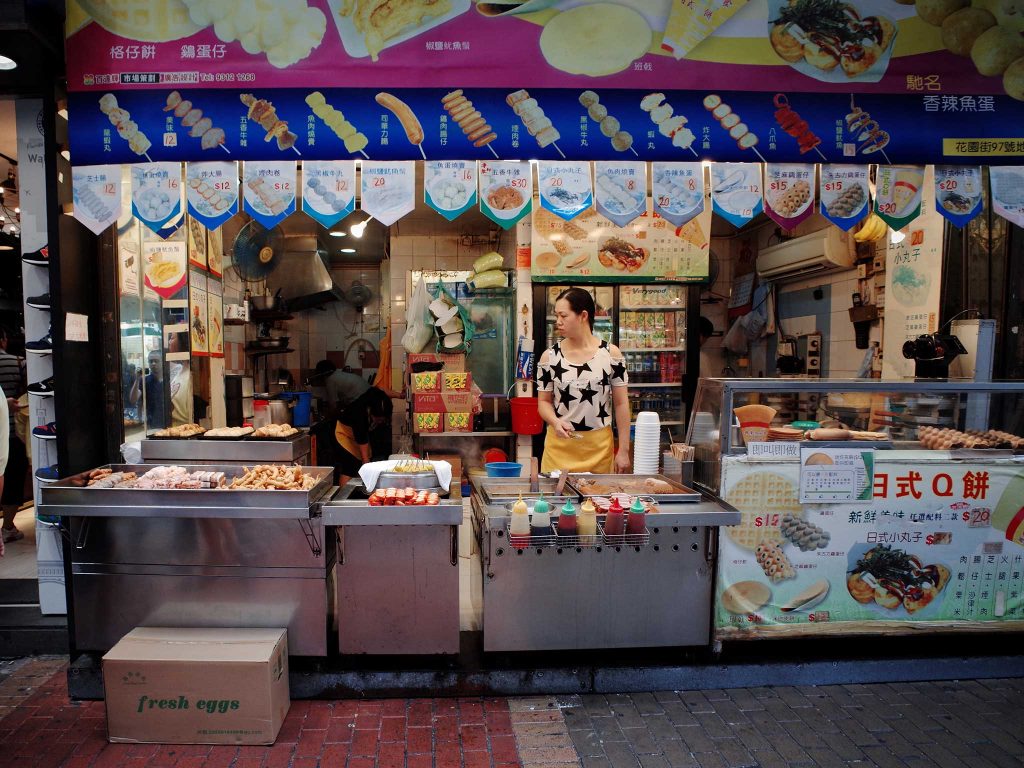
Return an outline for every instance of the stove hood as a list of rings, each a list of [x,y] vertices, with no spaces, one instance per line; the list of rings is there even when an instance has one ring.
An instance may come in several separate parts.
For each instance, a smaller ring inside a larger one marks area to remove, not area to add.
[[[318,307],[343,299],[344,293],[334,282],[331,276],[327,259],[328,247],[317,236],[309,234],[288,234],[283,238],[284,244],[279,263],[266,279],[267,288],[272,295],[279,290],[288,310],[300,310]]]

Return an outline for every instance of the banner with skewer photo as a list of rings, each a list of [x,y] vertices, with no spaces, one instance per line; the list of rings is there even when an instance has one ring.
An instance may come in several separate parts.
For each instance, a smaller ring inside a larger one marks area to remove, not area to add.
[[[121,166],[117,165],[77,166],[72,169],[73,211],[74,217],[94,233],[98,235],[119,219],[122,207],[121,198],[122,175]]]

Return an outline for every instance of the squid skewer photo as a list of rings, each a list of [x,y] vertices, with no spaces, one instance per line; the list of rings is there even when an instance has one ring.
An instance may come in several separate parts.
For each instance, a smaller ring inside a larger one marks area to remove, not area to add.
[[[189,136],[193,138],[200,138],[202,150],[211,149],[218,146],[230,155],[230,151],[224,146],[225,134],[222,129],[214,127],[211,119],[203,116],[202,110],[195,108],[190,100],[183,99],[178,91],[173,91],[167,96],[164,112],[172,111],[174,115],[180,119],[183,127],[189,128]]]

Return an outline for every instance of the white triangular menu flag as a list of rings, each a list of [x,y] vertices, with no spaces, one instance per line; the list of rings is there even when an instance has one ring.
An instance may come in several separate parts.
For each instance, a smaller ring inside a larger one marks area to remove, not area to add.
[[[295,211],[297,167],[296,161],[246,161],[244,165],[243,209],[266,228],[270,229]]]
[[[396,161],[392,162],[362,161],[361,166],[360,208],[385,226],[391,225],[415,209],[415,161]]]
[[[1014,167],[990,167],[991,195],[993,210],[1000,216],[1018,226],[1024,226],[1024,166]]]
[[[218,162],[188,163],[186,167],[186,196],[189,215],[197,219],[209,230],[214,230],[221,226],[227,219],[238,212],[238,163],[234,161]]]
[[[180,225],[166,229],[169,223],[176,219],[181,219],[182,203],[181,164],[176,162],[161,162],[135,165],[131,167],[131,194],[133,215],[152,231],[165,238],[174,233]]]
[[[97,235],[116,222],[120,216],[122,175],[121,166],[117,165],[76,166],[72,170],[73,204],[73,216]]]

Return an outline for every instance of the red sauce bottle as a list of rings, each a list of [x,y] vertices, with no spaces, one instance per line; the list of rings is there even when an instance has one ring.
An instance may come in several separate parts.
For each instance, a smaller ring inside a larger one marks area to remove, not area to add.
[[[625,528],[625,512],[620,503],[617,497],[613,497],[608,511],[606,515],[604,526],[604,531],[606,535],[612,536],[623,535]]]

